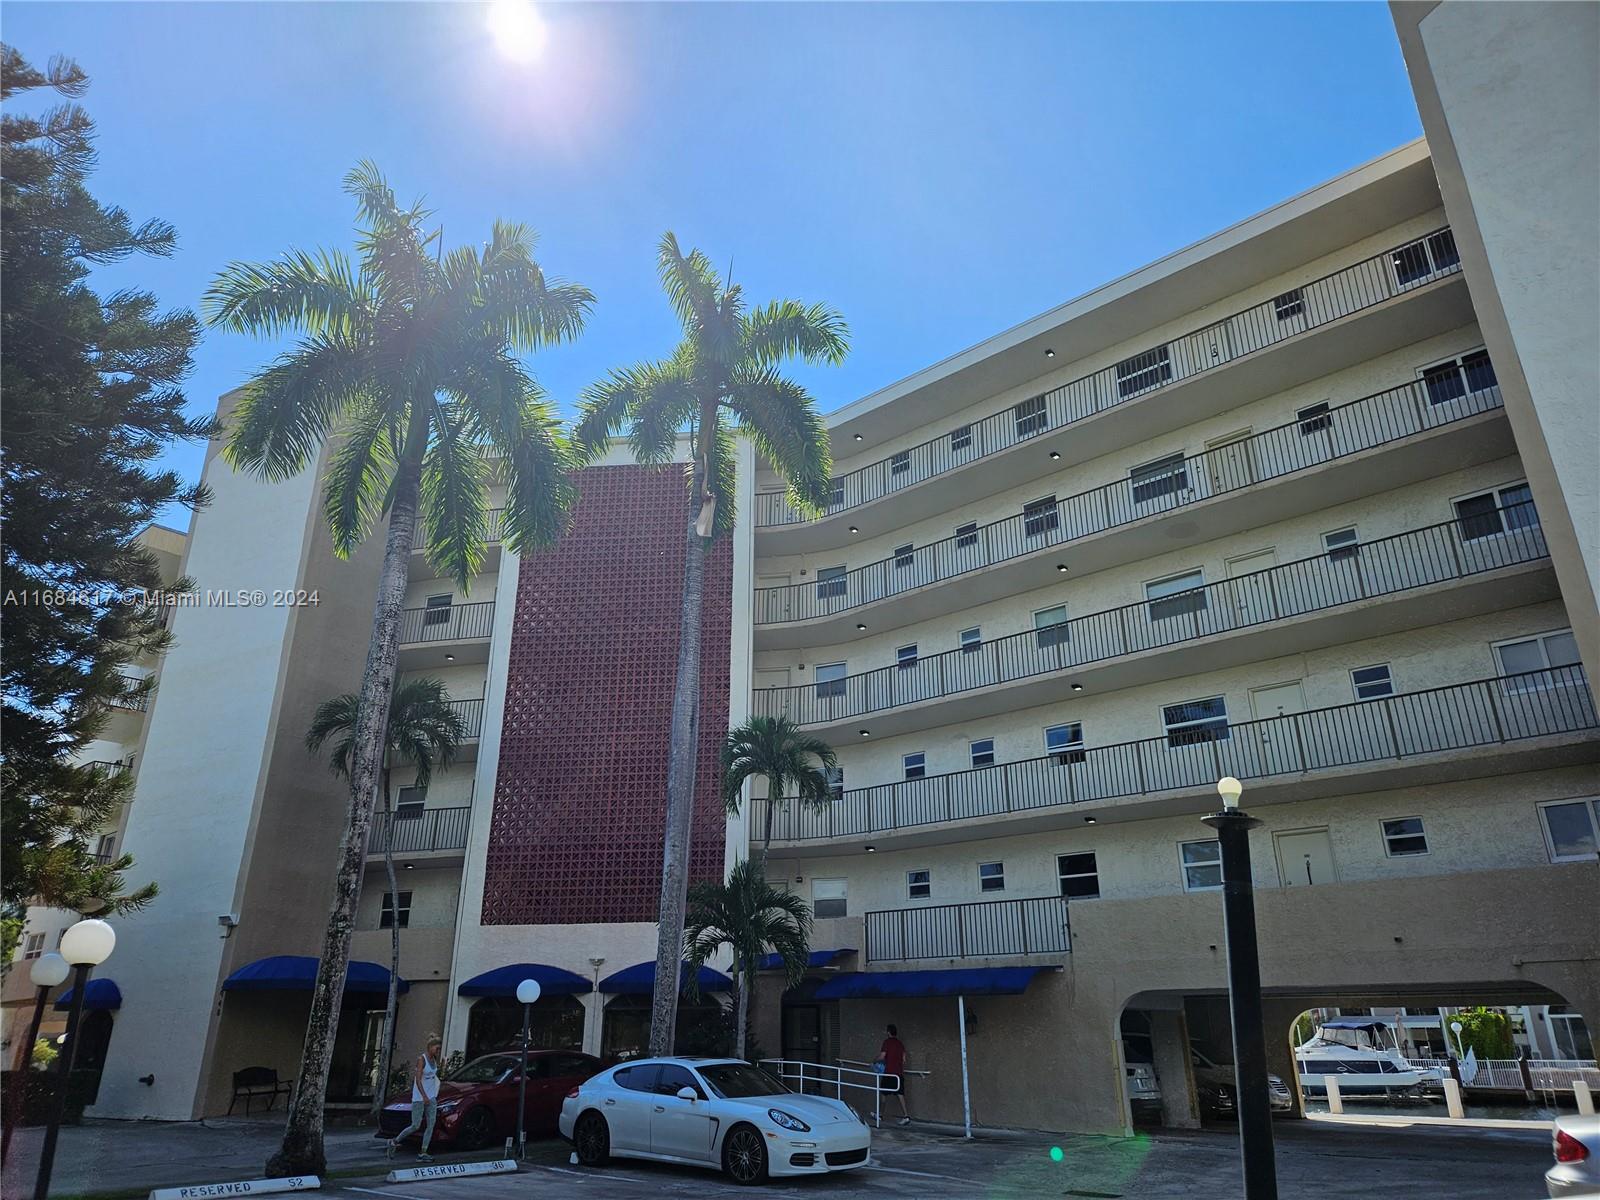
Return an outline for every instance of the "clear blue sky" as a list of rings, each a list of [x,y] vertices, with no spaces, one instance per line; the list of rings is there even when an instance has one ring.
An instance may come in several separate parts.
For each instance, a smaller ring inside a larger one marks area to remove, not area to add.
[[[538,228],[545,270],[589,284],[599,299],[589,330],[575,345],[533,356],[530,366],[563,408],[605,369],[670,349],[675,328],[653,277],[653,246],[664,228],[727,264],[755,300],[783,294],[836,305],[849,320],[855,348],[844,368],[802,372],[826,410],[843,404],[1418,136],[1420,129],[1386,4],[544,5],[549,42],[538,62],[519,66],[497,52],[479,4],[298,3],[5,4],[4,38],[38,63],[54,52],[76,57],[94,81],[85,103],[99,127],[100,167],[90,183],[99,198],[177,225],[179,253],[102,271],[101,286],[147,286],[168,306],[194,306],[212,275],[229,260],[273,257],[288,247],[349,246],[353,216],[339,179],[361,157],[376,160],[403,196],[426,195],[451,241],[480,240],[498,215]],[[272,346],[214,332],[201,345],[187,392],[202,411],[270,355]],[[202,455],[192,446],[170,456],[192,478]]]

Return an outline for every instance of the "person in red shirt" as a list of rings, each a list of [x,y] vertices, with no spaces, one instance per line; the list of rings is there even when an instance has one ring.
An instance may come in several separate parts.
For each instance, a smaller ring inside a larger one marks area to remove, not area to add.
[[[905,1125],[910,1123],[904,1092],[904,1073],[907,1061],[907,1049],[898,1037],[896,1024],[887,1024],[887,1035],[874,1062],[883,1064],[883,1073],[887,1078],[879,1085],[882,1093],[895,1095],[899,1101],[902,1115],[898,1124]]]

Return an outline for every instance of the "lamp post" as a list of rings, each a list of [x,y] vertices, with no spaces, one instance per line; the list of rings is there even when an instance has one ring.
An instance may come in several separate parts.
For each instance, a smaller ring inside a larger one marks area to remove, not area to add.
[[[27,1035],[13,1068],[13,1077],[6,1101],[3,1130],[0,1136],[0,1156],[8,1153],[13,1130],[21,1115],[21,1109],[26,1097],[26,1079],[49,991],[66,980],[71,968],[59,953],[50,952],[33,959],[29,974],[30,980],[36,988],[36,1001]]]
[[[1465,1058],[1464,1044],[1462,1039],[1463,1025],[1460,1021],[1452,1021],[1449,1026],[1456,1038],[1457,1057],[1463,1061]]]
[[[85,919],[70,927],[63,936],[60,945],[61,957],[74,969],[72,1001],[69,1012],[66,1036],[66,1050],[59,1063],[59,1090],[54,1098],[42,1148],[34,1196],[34,1200],[47,1200],[54,1156],[79,1041],[78,1034],[89,979],[93,968],[107,960],[114,948],[116,939],[113,928],[102,919]]]
[[[524,979],[517,985],[516,995],[523,1008],[521,1047],[521,1059],[519,1072],[516,1137],[517,1143],[517,1156],[519,1160],[525,1158],[525,1104],[531,1007],[540,997],[541,987],[536,979]]]
[[[1248,832],[1262,823],[1238,808],[1243,784],[1229,775],[1215,785],[1224,809],[1201,819],[1217,833],[1220,852],[1231,1020],[1236,1068],[1237,1110],[1246,1200],[1276,1200],[1277,1194],[1256,929]]]

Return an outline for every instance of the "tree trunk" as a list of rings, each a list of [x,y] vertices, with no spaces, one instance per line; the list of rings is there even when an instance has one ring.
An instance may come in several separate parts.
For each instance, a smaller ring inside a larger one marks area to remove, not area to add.
[[[686,528],[686,559],[680,618],[680,632],[670,731],[666,825],[659,912],[658,945],[652,1006],[649,1052],[653,1057],[673,1054],[687,896],[689,856],[694,811],[697,758],[703,597],[709,542],[697,535],[692,517]],[[698,505],[701,477],[697,469],[692,492]]]
[[[406,458],[400,463],[395,481],[369,650],[362,678],[349,774],[350,796],[348,823],[341,840],[333,901],[325,931],[302,1054],[301,1070],[279,1150],[268,1159],[265,1170],[269,1177],[325,1173],[324,1107],[364,866],[365,851],[386,744],[386,733],[396,671],[399,628],[417,522],[421,457],[428,431],[428,409],[414,402],[406,443]]]
[[[749,972],[745,970],[737,970],[739,964],[735,963],[736,1025],[736,1038],[735,1057],[742,1060],[746,1058],[749,987]]]
[[[395,824],[391,793],[390,772],[386,767],[383,772],[384,856],[388,890],[391,901],[391,961],[378,1073],[371,1110],[375,1127],[379,1120],[386,1095],[395,1041],[395,1025],[397,1017],[398,973],[400,962],[400,935],[398,893],[393,851]]]

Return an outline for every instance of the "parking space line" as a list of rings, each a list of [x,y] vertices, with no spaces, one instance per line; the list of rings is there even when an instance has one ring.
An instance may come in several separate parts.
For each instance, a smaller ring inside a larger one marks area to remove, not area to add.
[[[351,1185],[347,1185],[341,1190],[367,1193],[367,1194],[392,1198],[396,1200],[429,1200],[427,1198],[405,1194],[390,1190],[378,1190]]]

